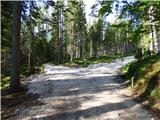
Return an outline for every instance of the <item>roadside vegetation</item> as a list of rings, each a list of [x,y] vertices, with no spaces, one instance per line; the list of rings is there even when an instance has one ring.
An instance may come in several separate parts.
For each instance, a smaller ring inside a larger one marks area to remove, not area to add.
[[[113,62],[118,59],[128,56],[133,55],[131,54],[124,55],[118,54],[114,54],[116,55],[109,55],[97,57],[92,57],[87,59],[83,59],[79,58],[75,59],[74,62],[70,63],[72,62],[64,62],[63,64],[64,66],[75,67],[86,67],[91,64],[95,64],[105,62],[109,63]]]
[[[30,76],[33,74],[38,74],[44,72],[44,65],[43,64],[38,66],[33,66],[30,68],[27,67],[29,66],[24,65],[20,67],[20,77],[21,81]],[[2,74],[1,79],[0,85],[0,89],[2,89],[9,86],[11,78],[9,74]]]
[[[125,75],[126,73],[126,75],[125,79],[130,80],[130,87],[132,91],[133,89],[134,94],[147,101],[148,105],[152,107],[152,108],[159,109],[160,111],[160,54],[156,54],[152,56],[148,56],[144,57],[145,58],[141,60],[139,59],[136,61],[130,63],[122,67],[122,70]]]

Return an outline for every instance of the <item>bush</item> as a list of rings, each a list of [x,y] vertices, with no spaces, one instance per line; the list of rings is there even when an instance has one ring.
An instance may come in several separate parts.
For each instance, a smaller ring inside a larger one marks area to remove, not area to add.
[[[30,76],[32,74],[40,73],[44,72],[44,65],[37,66],[33,66],[29,69],[26,65],[24,65],[20,67],[20,77],[23,78]],[[0,84],[1,89],[5,88],[5,87],[9,86],[9,85],[11,78],[10,76],[6,75],[2,75],[1,80],[1,86]]]

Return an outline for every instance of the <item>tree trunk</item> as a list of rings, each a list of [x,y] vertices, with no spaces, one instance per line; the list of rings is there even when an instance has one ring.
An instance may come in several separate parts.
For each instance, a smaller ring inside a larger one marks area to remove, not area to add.
[[[15,1],[17,2],[13,2],[13,24],[12,28],[13,26],[12,33],[12,46],[11,61],[11,75],[10,90],[13,92],[15,92],[19,90],[20,88],[20,84],[21,86],[20,81],[19,75],[20,59],[20,36],[21,22],[21,18],[22,2],[20,1]]]
[[[152,6],[150,6],[148,13],[149,14],[150,28],[151,34],[150,34],[152,38],[152,41],[151,41],[149,49],[150,49],[150,50],[152,54],[152,51],[156,53],[159,51],[158,44],[157,33],[156,29],[155,24],[153,21],[155,20],[154,15],[154,7]]]
[[[30,69],[31,63],[31,49],[30,44],[29,42],[28,49],[28,69]]]
[[[30,39],[28,39],[28,68],[30,71],[31,63],[31,40],[33,39],[32,30],[32,20],[31,15],[32,17],[32,11],[31,7],[32,5],[30,0],[29,6],[30,4],[29,12],[30,10],[29,16],[30,22],[29,20],[30,24],[29,22],[30,26]]]
[[[153,49],[156,54],[158,51],[158,45],[157,34],[154,22],[152,27],[153,35],[153,41],[154,39],[153,44]]]
[[[71,35],[71,48],[70,61],[72,64],[74,57],[74,31],[73,33],[74,29],[75,28],[72,28]],[[72,27],[73,27],[73,26],[72,25]]]
[[[60,53],[61,55],[61,10],[58,10],[58,18],[59,16],[58,23],[58,43],[57,47],[58,47],[57,59],[57,63],[60,64],[61,60]]]

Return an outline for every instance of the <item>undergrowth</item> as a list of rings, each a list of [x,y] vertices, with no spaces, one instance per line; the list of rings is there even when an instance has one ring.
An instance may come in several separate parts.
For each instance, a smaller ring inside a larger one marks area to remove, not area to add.
[[[119,59],[123,57],[130,56],[128,55],[123,55],[118,54],[114,55],[110,55],[97,57],[92,57],[87,59],[83,59],[77,58],[73,61],[75,62],[70,63],[72,62],[64,62],[63,65],[71,67],[77,67],[75,66],[80,67],[86,67],[91,64],[95,64],[103,62],[107,62],[108,63],[112,62],[117,59]]]
[[[31,66],[30,70],[26,65],[24,65],[20,67],[20,76],[21,80],[23,78],[25,78],[31,75],[31,74],[42,73],[44,70],[44,65],[36,66]],[[10,80],[11,80],[11,76],[10,75],[6,75],[2,74],[1,76],[0,89],[2,89],[8,86],[9,86]]]
[[[155,108],[160,110],[160,54],[155,54],[157,55],[149,56],[145,57],[143,60],[139,60],[129,63],[126,65],[122,67],[122,70],[126,75],[125,79],[133,80],[133,84],[132,89],[134,93],[138,95],[145,100],[148,100],[150,105]]]

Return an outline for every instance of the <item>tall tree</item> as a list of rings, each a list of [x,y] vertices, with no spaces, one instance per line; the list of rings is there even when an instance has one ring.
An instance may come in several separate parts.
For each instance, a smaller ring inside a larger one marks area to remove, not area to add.
[[[11,61],[12,59],[11,64],[11,77],[10,88],[12,91],[16,91],[19,90],[21,84],[20,83],[19,73],[20,59],[20,38],[21,22],[21,16],[22,6],[22,2],[20,1],[15,1],[17,2],[13,2],[13,21],[12,26],[13,24],[12,35],[12,48]]]
[[[65,28],[64,22],[64,18],[65,10],[64,1],[62,0],[58,0],[53,7],[52,18],[52,23],[51,21],[52,29],[52,39],[51,39],[54,45],[51,45],[56,49],[52,52],[55,52],[55,62],[58,64],[62,63],[63,55],[64,35],[64,26]]]
[[[1,74],[3,75],[7,74],[8,76],[10,73],[10,62],[11,54],[10,56],[11,48],[11,41],[10,43],[11,37],[11,29],[12,13],[12,8],[10,7],[12,4],[12,2],[8,1],[9,2],[3,1],[1,3],[1,23],[4,23],[2,24],[1,25]]]
[[[157,46],[159,46],[159,42],[158,40],[160,36],[158,35],[157,34],[159,30],[158,27],[160,22],[159,21],[159,16],[158,12],[160,11],[160,2],[156,1],[152,2],[148,1],[133,1],[129,3],[130,2],[124,1],[123,0],[124,5],[122,10],[121,12],[121,16],[130,18],[129,25],[131,26],[132,30],[133,39],[132,39],[138,48],[141,54],[143,55],[146,50],[150,50],[151,54],[153,52],[158,52],[160,47]],[[150,36],[150,37],[148,36],[149,34]],[[149,39],[144,39],[147,38]]]
[[[85,46],[87,38],[86,33],[87,31],[86,26],[86,22],[85,13],[84,11],[85,7],[83,1],[80,0],[76,1],[72,1],[68,0],[67,9],[66,25],[67,31],[67,40],[68,42],[67,49],[70,56],[70,61],[73,62],[74,58],[79,58],[79,57],[83,58],[85,55]]]

